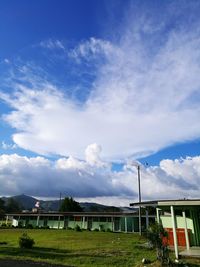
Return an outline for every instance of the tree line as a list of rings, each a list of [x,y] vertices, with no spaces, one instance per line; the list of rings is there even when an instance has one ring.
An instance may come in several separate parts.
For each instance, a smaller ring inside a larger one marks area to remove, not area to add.
[[[4,199],[0,198],[0,216],[2,216],[6,213],[11,213],[20,212],[24,209],[23,204],[24,203],[19,203],[18,201],[11,197],[5,201]],[[66,198],[62,199],[58,208],[59,211],[62,212],[84,212],[84,208],[81,207],[79,203],[75,201],[72,197],[64,197]],[[120,208],[116,207],[111,207],[107,206],[103,207],[98,207],[98,206],[94,204],[89,207],[89,211],[94,212],[102,212],[100,211],[109,212],[119,212],[120,210]],[[44,208],[40,207],[40,211],[44,210],[42,209]]]
[[[17,201],[13,198],[9,198],[8,201],[5,202],[3,199],[0,199],[0,216],[2,216],[6,213],[19,212],[23,209],[22,208]]]

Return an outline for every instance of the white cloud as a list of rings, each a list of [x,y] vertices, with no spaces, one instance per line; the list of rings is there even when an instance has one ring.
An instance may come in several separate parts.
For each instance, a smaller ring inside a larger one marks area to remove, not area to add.
[[[65,48],[63,44],[60,40],[55,40],[49,39],[45,41],[42,41],[40,42],[40,46],[43,48],[52,49],[50,50],[55,49],[60,49],[65,50]]]
[[[131,171],[125,166],[121,172],[112,171],[109,165],[106,166],[105,162],[101,162],[103,167],[91,164],[86,161],[81,161],[72,157],[68,158],[61,158],[54,162],[41,157],[28,158],[20,156],[16,154],[8,155],[0,155],[0,180],[1,186],[0,191],[0,195],[13,195],[22,193],[42,197],[58,197],[59,192],[75,197],[78,201],[89,201],[113,205],[128,205],[128,203],[138,200],[138,189],[137,170],[136,168]],[[141,184],[142,200],[154,199],[185,198],[199,197],[200,187],[200,156],[197,157],[173,160],[165,160],[161,161],[160,166],[148,167],[141,166]]]
[[[0,180],[1,184],[0,195],[9,195],[25,193],[30,195],[41,196],[49,196],[56,197],[60,191],[65,194],[77,197],[85,197],[108,196],[122,195],[131,194],[131,191],[124,185],[116,182],[119,178],[117,174],[112,173],[109,168],[107,169],[94,165],[91,166],[87,161],[80,161],[71,157],[67,159],[63,157],[55,162],[52,162],[42,157],[29,158],[20,156],[16,154],[8,155],[0,155]]]
[[[4,63],[9,64],[10,64],[10,60],[6,58],[4,59]]]
[[[17,147],[17,145],[15,144],[10,144],[3,141],[2,144],[2,149],[6,150],[11,149],[16,149]]]
[[[67,92],[74,91],[69,81],[61,86],[57,86],[36,68],[34,76],[25,65],[20,68],[20,75],[13,74],[12,86],[14,93],[5,93],[0,96],[13,110],[4,115],[4,120],[17,131],[13,135],[13,140],[18,146],[44,155],[51,154],[84,158],[84,148],[93,143],[99,144],[103,147],[102,158],[112,160],[123,160],[128,157],[137,157],[151,154],[163,148],[178,143],[193,140],[200,137],[200,122],[199,118],[200,108],[200,60],[200,41],[198,27],[189,26],[185,28],[180,24],[170,28],[165,17],[160,25],[157,20],[152,21],[143,16],[137,21],[133,20],[133,14],[131,14],[124,28],[120,28],[120,38],[114,41],[92,38],[81,43],[67,53],[63,43],[58,40],[48,40],[40,45],[47,48],[63,48],[67,60],[67,55],[77,60],[86,62],[90,69],[95,65],[95,80],[87,83],[92,86],[88,89],[86,100],[75,99]],[[65,74],[70,81],[69,66]],[[78,78],[73,76],[73,80],[78,82]],[[80,90],[85,87],[80,84]],[[80,69],[80,63],[76,67]],[[74,73],[79,72],[73,69]],[[94,59],[99,63],[94,63]]]
[[[114,53],[116,53],[116,51],[119,48],[107,40],[97,39],[93,37],[92,36],[89,40],[81,42],[81,43],[74,48],[72,49],[68,52],[68,56],[77,60],[78,61],[82,60],[86,60],[89,61],[101,56],[102,58],[103,56],[107,57]]]
[[[105,167],[109,167],[109,164],[108,164],[104,162],[103,163],[101,159],[100,158],[100,154],[102,149],[101,146],[95,143],[93,144],[91,144],[86,148],[85,153],[86,162],[90,164],[92,166]]]

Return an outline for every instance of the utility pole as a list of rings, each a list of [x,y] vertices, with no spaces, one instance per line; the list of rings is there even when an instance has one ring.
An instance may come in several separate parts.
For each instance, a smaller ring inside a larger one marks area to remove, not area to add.
[[[140,179],[140,166],[138,163],[137,167],[138,181],[138,190],[139,204],[139,234],[142,235],[142,227],[141,223],[142,225],[141,218],[141,194]]]
[[[60,192],[59,207],[59,211],[61,209],[62,197],[62,193]]]

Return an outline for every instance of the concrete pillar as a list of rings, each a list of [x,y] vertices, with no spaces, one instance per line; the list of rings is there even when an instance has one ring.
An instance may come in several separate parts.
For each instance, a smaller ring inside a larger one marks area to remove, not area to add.
[[[38,214],[37,219],[36,226],[39,226],[39,222],[40,216]]]
[[[114,232],[114,219],[115,218],[111,217],[112,225],[112,232]]]
[[[60,215],[58,218],[58,229],[60,229]]]
[[[160,209],[158,208],[156,208],[156,211],[157,223],[160,224],[160,212],[159,214]]]
[[[132,216],[131,220],[132,218],[132,225],[131,223],[132,227],[132,232],[134,232],[134,218]]]
[[[148,210],[146,210],[146,229],[148,229],[149,225],[149,221]]]
[[[175,215],[174,211],[174,207],[172,205],[171,208],[171,217],[172,221],[173,233],[174,244],[175,256],[177,260],[178,258],[178,243],[177,239],[176,226]]]
[[[125,217],[125,231],[127,234],[127,217]]]
[[[69,218],[68,216],[64,216],[64,229],[67,229],[68,228],[68,224]]]
[[[20,216],[18,216],[18,225],[19,227],[20,217]],[[7,226],[7,223],[6,224]]]
[[[85,227],[85,216],[83,216],[82,221],[82,229],[86,228]]]
[[[121,233],[122,229],[122,217],[120,217],[119,220],[119,230]]]
[[[182,213],[184,221],[184,228],[185,232],[186,246],[187,250],[191,249],[190,248],[189,239],[187,226],[187,222],[185,212],[184,210]]]
[[[6,217],[6,226],[8,222],[8,214]]]

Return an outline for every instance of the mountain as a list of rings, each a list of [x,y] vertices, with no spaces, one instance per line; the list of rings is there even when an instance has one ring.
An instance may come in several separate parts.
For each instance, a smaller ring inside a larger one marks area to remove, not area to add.
[[[32,197],[22,194],[22,195],[15,196],[11,197],[3,197],[1,198],[5,201],[5,205],[7,204],[9,199],[12,198],[17,202],[18,202],[18,203],[22,209],[28,210],[32,210],[32,209],[35,205],[38,200]]]
[[[19,205],[24,209],[22,210],[32,210],[32,208],[34,208],[37,201],[41,202],[40,203],[40,207],[45,211],[58,211],[60,206],[60,201],[58,200],[46,200],[48,201],[43,200],[39,200],[33,197],[31,197],[23,194],[21,195],[11,197],[16,201],[17,201]],[[112,212],[129,211],[133,211],[133,209],[128,207],[122,207],[108,206],[100,204],[94,203],[83,202],[79,203],[82,208],[83,208],[84,212]],[[2,197],[2,199],[5,201],[5,205],[8,201],[9,197]]]

